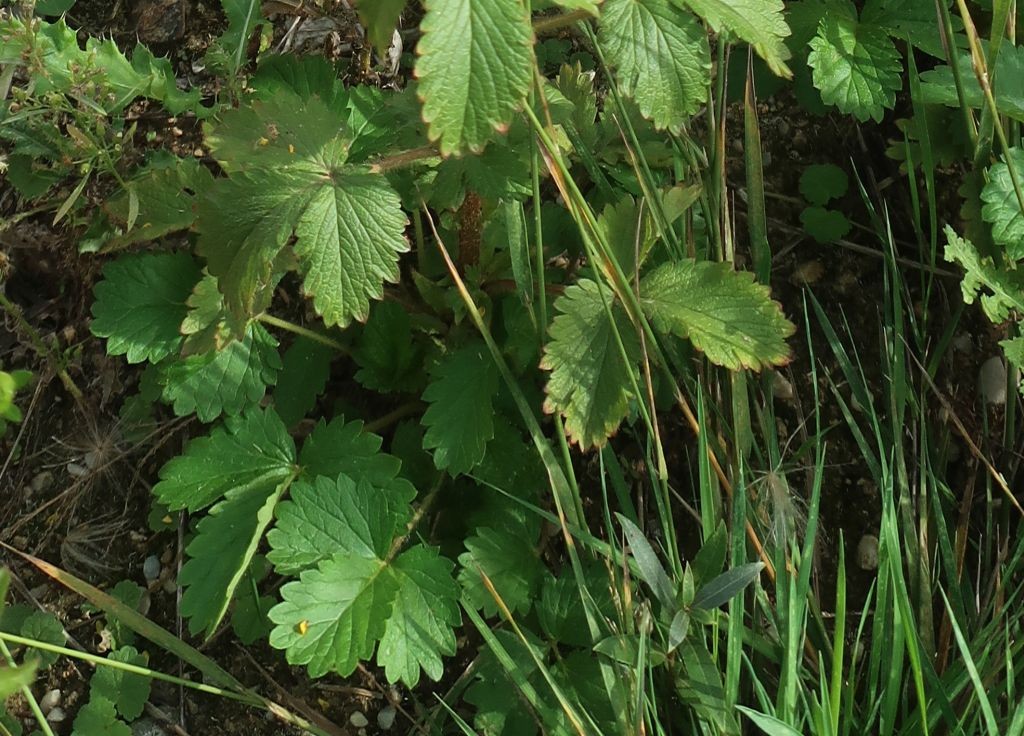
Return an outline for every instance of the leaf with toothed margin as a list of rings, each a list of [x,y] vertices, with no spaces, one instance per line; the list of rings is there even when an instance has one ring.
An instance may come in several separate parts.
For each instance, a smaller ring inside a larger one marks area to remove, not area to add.
[[[584,278],[569,288],[555,303],[556,315],[550,328],[550,339],[540,366],[551,371],[546,388],[545,411],[563,414],[567,434],[584,449],[602,446],[627,414],[632,385],[631,376],[636,380],[640,349],[636,333],[625,312],[606,287],[602,296],[600,285]],[[621,337],[625,360],[616,338],[616,330]],[[605,302],[609,304],[614,323],[608,319]]]
[[[398,281],[398,256],[409,248],[403,232],[407,222],[399,196],[383,175],[347,162],[350,139],[347,126],[339,125],[338,116],[316,97],[305,99],[283,88],[278,94],[224,114],[219,125],[207,129],[207,144],[230,176],[216,180],[199,204],[199,250],[207,259],[209,272],[217,277],[229,311],[241,321],[256,314],[258,302],[275,272],[284,251],[294,252],[305,292],[327,325],[346,325],[353,319],[366,320],[371,301],[382,297],[384,283]]]
[[[653,121],[657,128],[679,129],[706,101],[711,68],[710,52],[706,32],[696,17],[670,0],[606,0],[603,6],[598,36],[598,41],[610,64],[615,67],[624,92],[636,102],[643,116]]]
[[[785,340],[795,332],[795,327],[785,316],[779,304],[772,300],[768,287],[755,282],[752,273],[734,271],[730,263],[702,262],[687,259],[658,267],[642,279],[640,287],[642,306],[656,330],[688,339],[714,363],[734,370],[745,368],[758,370],[764,367],[788,363],[792,354]]]
[[[531,83],[533,31],[522,0],[425,0],[426,14],[421,24],[422,36],[417,49],[419,56],[415,72],[420,81],[419,93],[423,101],[423,118],[427,122],[429,138],[438,141],[442,156],[457,154],[467,150],[479,153],[496,132],[507,129],[517,108],[523,103]]]

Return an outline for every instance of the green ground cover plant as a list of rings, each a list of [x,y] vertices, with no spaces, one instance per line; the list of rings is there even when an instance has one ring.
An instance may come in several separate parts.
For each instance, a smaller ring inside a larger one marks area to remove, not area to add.
[[[351,80],[325,55],[282,53],[266,3],[222,0],[223,27],[199,61],[214,85],[182,85],[171,61],[139,43],[129,50],[68,25],[74,2],[29,3],[0,17],[3,166],[20,208],[2,227],[34,219],[75,233],[78,259],[92,268],[89,333],[138,377],[119,405],[118,431],[149,439],[170,416],[192,424],[181,452],[163,451],[148,495],[152,534],[181,536],[177,632],[138,611],[143,591],[128,580],[105,590],[2,541],[9,558],[82,596],[109,645],[106,657],[77,645],[54,615],[18,603],[0,615],[0,699],[13,695],[41,733],[128,734],[148,702],[153,679],[269,712],[285,727],[320,734],[342,732],[298,697],[264,696],[205,649],[220,637],[271,650],[305,692],[309,683],[373,671],[416,701],[400,727],[425,734],[1023,734],[1020,508],[1012,470],[998,469],[959,421],[938,377],[971,303],[979,301],[1010,366],[1001,439],[1006,456],[1016,452],[1024,242],[1016,2],[883,0],[363,0],[354,4],[368,62],[384,64],[405,27],[416,47],[397,60],[401,83]],[[803,114],[877,125],[903,114],[887,154],[898,164],[911,242],[898,241],[888,200],[845,157],[799,170],[794,192],[767,192],[758,89],[791,96]],[[770,209],[782,197],[796,203],[799,229],[827,248],[854,232],[855,207],[882,271],[882,300],[858,330],[808,290],[782,307],[772,281],[779,254]],[[832,438],[839,434],[877,496],[871,583],[849,594],[845,540],[829,540],[821,527]],[[33,686],[60,657],[95,668],[69,732],[48,722]],[[809,394],[792,438],[780,433],[781,382],[792,360],[809,360]],[[195,155],[160,145],[137,112],[196,121]],[[34,355],[69,386],[74,353],[49,345],[4,297]],[[16,421],[28,371],[0,372],[0,432]],[[951,316],[945,320],[943,256],[962,279]],[[954,445],[977,466],[966,492],[958,485]],[[28,733],[23,723],[0,705],[0,735]],[[957,207],[945,209],[939,182],[957,191]],[[737,181],[729,135],[740,139]],[[71,393],[83,414],[90,398]]]

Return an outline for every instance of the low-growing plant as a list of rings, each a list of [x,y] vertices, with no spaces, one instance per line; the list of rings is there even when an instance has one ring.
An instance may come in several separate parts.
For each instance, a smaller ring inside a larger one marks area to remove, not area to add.
[[[919,163],[931,218],[914,217],[924,260],[937,239],[935,165],[925,105],[948,104],[951,83],[968,118],[980,106],[990,141],[1012,99],[964,84],[962,48],[977,69],[981,53],[963,3],[956,23],[946,3],[747,0],[426,0],[419,9],[400,0],[355,3],[369,45],[386,54],[400,17],[418,18],[416,56],[405,86],[347,85],[326,58],[271,54],[258,3],[223,1],[228,28],[205,57],[224,83],[217,101],[178,88],[170,63],[139,46],[127,57],[110,41],[80,41],[66,23],[11,18],[0,23],[0,62],[18,74],[0,129],[12,146],[5,163],[24,201],[73,220],[81,249],[104,263],[93,293],[91,333],[140,372],[138,390],[121,408],[126,426],[142,415],[196,417],[198,429],[180,454],[164,462],[152,491],[158,532],[181,518],[185,543],[180,609],[190,635],[209,640],[228,625],[245,644],[264,640],[313,678],[350,674],[372,661],[391,684],[441,680],[461,648],[480,645],[471,665],[417,725],[429,733],[742,733],[748,719],[767,733],[911,732],[960,725],[954,699],[983,702],[976,666],[933,668],[934,647],[910,623],[932,621],[930,575],[909,580],[895,551],[919,538],[903,458],[889,458],[910,407],[904,334],[924,353],[923,330],[908,329],[892,239],[869,201],[895,294],[885,306],[888,413],[876,412],[865,382],[821,309],[814,311],[867,423],[859,425],[837,384],[829,383],[883,497],[880,561],[869,656],[844,648],[865,638],[866,616],[848,632],[842,555],[833,622],[827,623],[810,585],[825,459],[822,419],[802,453],[813,458],[806,520],[796,524],[771,404],[771,386],[747,375],[788,364],[795,327],[773,298],[754,61],[860,121],[881,120],[903,87],[906,52],[914,117],[902,153],[916,205]],[[979,214],[1005,252],[978,249],[949,230],[947,256],[965,268],[964,294],[1002,322],[1024,305],[1014,268],[1022,235],[1017,147],[993,164],[980,144],[973,166],[984,175]],[[127,629],[167,649],[211,679],[208,691],[288,715],[122,602],[35,560]],[[202,120],[202,157],[179,157],[153,146],[122,114],[138,97]],[[736,222],[725,176],[729,53],[749,60],[743,103],[746,222]],[[844,212],[825,208],[849,187],[845,170],[826,164],[803,172],[804,228],[820,243],[843,238],[851,226]],[[142,704],[127,683],[104,675],[74,723],[76,733],[124,732]],[[679,520],[679,442],[670,412],[696,437],[693,524]],[[968,620],[964,594],[950,597],[947,631],[978,642],[1000,622],[993,608]],[[763,459],[771,501],[748,499],[752,466]],[[78,209],[91,180],[103,196],[102,217]],[[988,729],[1023,712],[985,703]],[[145,659],[126,638],[117,660],[141,669]],[[917,74],[916,51],[949,63]],[[1024,359],[1017,337],[1004,343],[1011,361]],[[747,245],[754,272],[735,269]],[[700,538],[682,553],[683,528]],[[944,567],[941,592],[959,580]],[[45,638],[18,626],[19,641]],[[641,457],[627,465],[623,445]]]

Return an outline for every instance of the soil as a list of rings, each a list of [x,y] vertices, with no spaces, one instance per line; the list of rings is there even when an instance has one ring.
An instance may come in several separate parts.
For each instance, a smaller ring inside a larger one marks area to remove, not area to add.
[[[150,489],[162,464],[203,428],[197,423],[165,415],[147,436],[126,438],[117,416],[122,398],[135,390],[140,374],[120,358],[107,358],[101,341],[89,337],[89,304],[101,261],[77,254],[77,232],[51,227],[47,216],[31,217],[0,233],[0,252],[6,260],[7,293],[53,356],[64,356],[69,378],[82,391],[82,402],[75,402],[54,372],[56,360],[41,358],[27,333],[8,318],[0,332],[0,366],[30,367],[38,376],[25,409],[25,421],[0,441],[0,542],[49,560],[105,589],[125,578],[147,587],[150,618],[172,631],[182,632],[174,575],[182,555],[180,534],[150,531]],[[886,301],[885,262],[856,186],[835,206],[856,223],[845,244],[820,245],[806,237],[800,223],[799,176],[809,164],[832,162],[860,175],[873,202],[888,201],[898,256],[918,263],[909,207],[897,162],[885,156],[886,136],[901,140],[897,126],[862,128],[846,116],[813,117],[785,92],[759,104],[773,260],[772,290],[798,328],[793,340],[794,361],[781,373],[785,380],[776,403],[780,435],[799,447],[813,404],[810,351],[819,363],[819,394],[830,439],[821,510],[823,533],[817,580],[824,600],[831,600],[840,540],[845,546],[852,610],[858,610],[874,575],[853,565],[861,538],[878,529],[880,499],[824,376],[830,375],[844,391],[841,373],[815,318],[810,318],[810,345],[803,312],[806,289],[814,293],[834,326],[848,323],[876,400],[881,382],[881,311]],[[337,724],[358,723],[363,713],[376,733],[376,714],[389,703],[400,708],[394,732],[405,731],[420,708],[434,705],[467,664],[453,659],[448,681],[421,685],[414,693],[387,687],[383,674],[367,666],[347,680],[329,677],[314,683],[265,644],[242,647],[223,634],[202,649],[242,681],[301,711],[307,706]],[[139,39],[172,58],[180,78],[213,92],[216,83],[195,63],[224,26],[217,3],[198,0],[79,0],[67,22],[93,35],[111,36],[126,49]],[[268,735],[293,732],[275,720],[229,701],[157,684],[148,714],[168,733]],[[973,437],[984,439],[1002,417],[977,399],[976,379],[981,362],[998,352],[1000,333],[970,311],[956,328],[971,348],[950,351],[935,381]],[[274,15],[274,43],[302,43],[349,62],[352,80],[384,76],[363,50],[349,13],[339,9],[311,13],[298,24],[316,31],[303,35],[293,30],[299,15]],[[92,652],[102,645],[97,615],[15,556],[0,551],[0,562],[15,572],[14,600],[35,603],[57,613],[77,643]],[[143,107],[134,111],[160,143],[184,153],[201,148],[200,130],[192,119],[170,120]],[[37,686],[38,694],[58,687],[69,714],[87,697],[88,668],[61,661]],[[690,477],[696,452],[693,436],[678,414],[664,419],[675,477]],[[931,315],[950,314],[960,300],[958,274],[943,270],[927,307]],[[811,458],[802,465],[779,468],[798,498],[807,494]],[[726,173],[734,193],[745,189],[742,148],[732,152]],[[908,265],[905,274],[913,309],[922,310],[918,271]],[[728,139],[742,142],[742,108],[732,107],[728,119]],[[153,668],[177,674],[179,662],[153,647]],[[18,207],[13,193],[0,183],[0,216],[10,217]],[[744,211],[737,197],[738,254],[746,252]],[[148,584],[142,567],[152,556],[160,561],[161,575]],[[943,219],[957,221],[955,196],[943,202]],[[756,507],[768,485],[754,482],[750,490]],[[958,172],[948,172],[942,191],[955,191]],[[940,322],[930,332],[935,340],[946,326]],[[70,733],[70,720],[57,726],[58,733]],[[87,194],[100,202],[105,193],[95,190]],[[623,454],[634,452],[622,437]]]

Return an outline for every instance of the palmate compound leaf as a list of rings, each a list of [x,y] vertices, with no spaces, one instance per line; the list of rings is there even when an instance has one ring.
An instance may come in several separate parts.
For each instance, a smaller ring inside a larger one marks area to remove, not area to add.
[[[734,271],[729,263],[684,261],[659,266],[642,279],[641,286],[641,305],[657,330],[688,339],[714,363],[735,370],[746,368],[757,370],[765,366],[785,364],[791,358],[786,339],[794,333],[795,327],[784,315],[779,304],[771,299],[769,289],[755,282],[751,273]]]
[[[693,12],[704,18],[717,33],[728,31],[752,46],[776,75],[788,78],[793,75],[784,61],[790,56],[784,41],[791,33],[783,15],[783,0],[674,0],[679,4],[689,7]]]
[[[268,541],[272,548],[267,557],[279,574],[294,574],[311,567],[340,551],[368,558],[386,558],[393,539],[403,530],[411,515],[410,506],[414,493],[409,486],[391,489],[372,486],[364,476],[358,483],[344,474],[334,480],[320,475],[311,483],[296,483],[290,493],[290,499],[278,507],[275,528],[268,533]],[[404,493],[406,487],[413,493]]]
[[[614,325],[608,319],[599,285],[593,281],[584,279],[566,289],[565,294],[554,303],[557,314],[550,327],[550,339],[540,366],[551,371],[546,390],[545,410],[551,413],[558,412],[565,416],[565,430],[583,449],[602,446],[627,414],[634,379],[638,377],[636,365],[639,361],[640,349],[635,330],[621,306],[616,303],[610,291],[605,289],[603,297],[610,304]],[[625,349],[625,361],[615,333],[616,329]]]
[[[457,349],[445,357],[432,372],[431,381],[421,396],[429,405],[422,418],[422,424],[427,428],[424,438],[424,449],[433,450],[435,466],[452,474],[467,473],[483,459],[487,442],[494,436],[493,401],[498,388],[499,376],[496,367],[483,342],[475,341]]]
[[[399,679],[412,686],[418,681],[421,669],[436,680],[442,672],[441,656],[455,651],[453,626],[459,625],[458,589],[451,575],[452,564],[421,545],[397,555],[396,540],[404,534],[410,515],[411,494],[399,494],[341,475],[334,481],[321,477],[312,485],[296,484],[291,500],[279,508],[279,523],[267,538],[272,548],[268,557],[282,571],[294,572],[304,568],[298,580],[286,584],[281,591],[283,601],[269,612],[275,626],[270,635],[270,645],[286,650],[289,663],[307,665],[310,675],[316,678],[334,670],[345,677],[362,661],[371,657],[378,640],[382,642],[376,659],[393,681]]]
[[[183,341],[179,328],[188,310],[186,302],[200,277],[199,267],[189,253],[147,253],[123,256],[107,264],[103,270],[103,279],[94,288],[95,300],[92,307],[93,319],[90,328],[94,335],[107,339],[107,352],[111,355],[125,355],[129,363],[148,361],[155,363],[176,352]]]
[[[677,129],[706,102],[711,65],[708,41],[704,29],[693,14],[675,4],[673,0],[605,0],[601,16],[598,40],[611,65],[617,69],[619,79],[626,94],[635,100],[642,114],[660,128]]]
[[[990,167],[987,182],[982,190],[981,198],[984,203],[982,210],[983,219],[992,224],[992,235],[995,243],[1005,248],[1010,258],[1015,261],[1024,258],[1024,213],[1014,187],[1009,165],[1013,165],[1019,181],[1024,179],[1024,150],[1014,147],[1008,150],[1003,160]]]
[[[400,206],[400,199],[385,177],[365,167],[346,164],[348,142],[344,128],[339,129],[337,116],[315,97],[304,99],[283,90],[275,96],[226,113],[218,126],[207,132],[207,143],[230,176],[217,180],[199,206],[199,251],[207,258],[209,270],[218,280],[230,312],[243,319],[254,314],[258,297],[270,279],[277,260],[295,236],[294,251],[305,290],[327,325],[345,325],[353,319],[365,320],[371,300],[382,297],[384,283],[398,281],[398,255],[409,248],[403,233],[407,220]]]
[[[197,533],[187,548],[188,560],[180,575],[185,591],[181,604],[193,634],[203,630],[211,635],[223,617],[237,587],[246,571],[280,500],[296,478],[336,477],[341,471],[376,484],[373,497],[365,499],[364,507],[397,508],[408,514],[408,504],[416,493],[408,483],[396,477],[401,466],[396,458],[380,452],[381,438],[362,431],[362,424],[339,419],[318,425],[307,439],[296,462],[296,449],[286,427],[274,410],[253,409],[240,417],[230,418],[208,436],[191,441],[184,454],[168,462],[160,471],[161,481],[153,488],[155,496],[171,510],[184,508],[194,512],[214,504],[209,514],[199,522]],[[390,507],[381,502],[385,497],[395,500]],[[304,493],[301,485],[292,492],[301,497]],[[309,523],[316,524],[327,519],[318,517]],[[327,503],[328,496],[313,499]],[[287,509],[282,509],[281,518],[288,517]]]
[[[825,103],[837,106],[844,113],[852,114],[862,122],[870,118],[881,122],[884,109],[893,107],[896,92],[902,87],[902,65],[899,52],[883,29],[858,21],[856,10],[852,3],[829,5],[820,22],[817,33],[810,43],[811,51],[808,57],[808,64],[813,70],[813,81]]]
[[[438,141],[442,155],[457,154],[467,149],[478,153],[492,137],[494,132],[507,130],[514,114],[524,101],[531,82],[533,32],[523,3],[519,0],[425,0],[426,14],[421,24],[422,36],[417,48],[419,56],[415,70],[423,103],[422,115],[427,124],[429,139]]]

